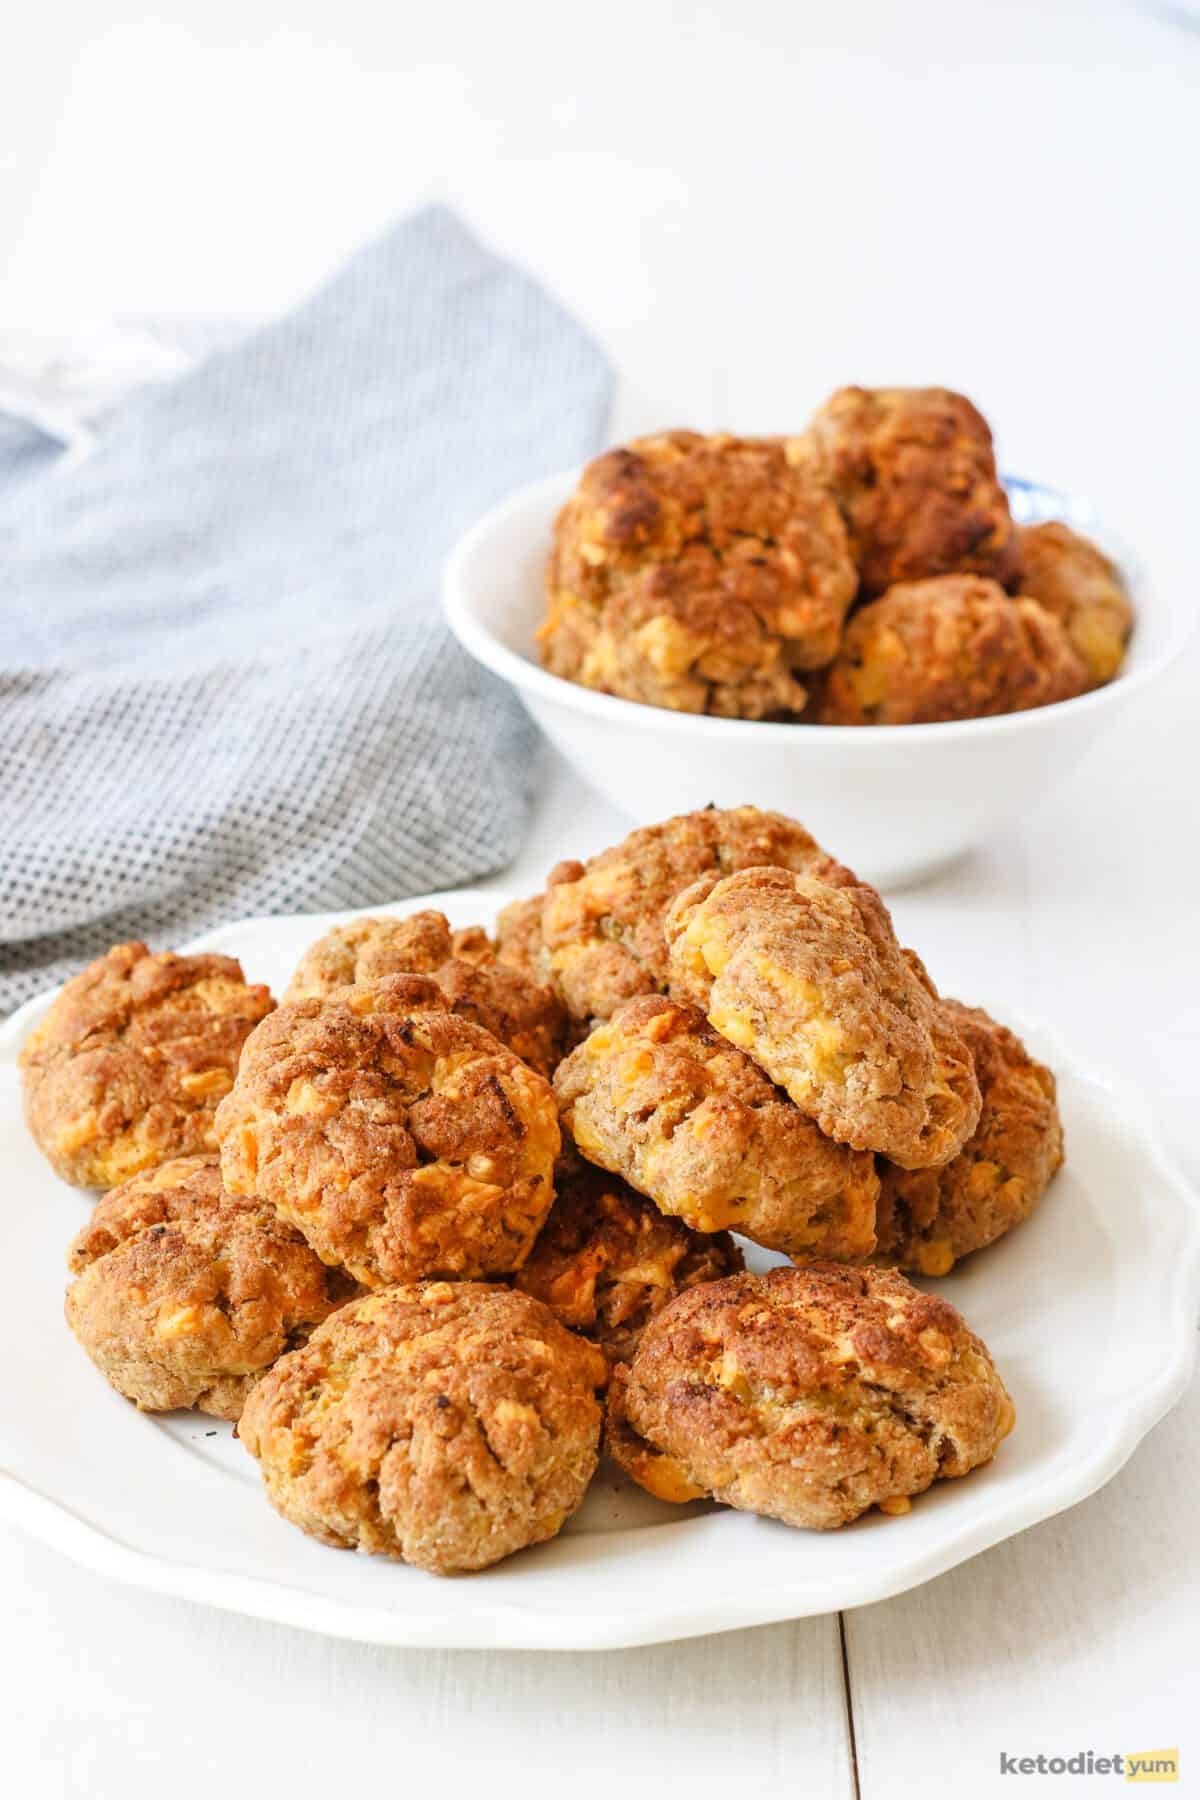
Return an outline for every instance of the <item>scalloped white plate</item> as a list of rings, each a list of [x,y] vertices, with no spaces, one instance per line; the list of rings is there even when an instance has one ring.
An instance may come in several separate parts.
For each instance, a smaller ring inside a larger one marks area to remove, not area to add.
[[[0,1362],[11,1372],[0,1428],[0,1511],[41,1539],[100,1573],[150,1589],[350,1639],[398,1645],[586,1649],[642,1644],[852,1607],[905,1591],[1084,1498],[1111,1478],[1185,1389],[1193,1364],[1200,1299],[1200,1206],[1163,1152],[1143,1104],[1133,1095],[1081,1070],[1026,1024],[1027,1037],[1058,1069],[1069,1161],[1033,1220],[939,1286],[988,1342],[1016,1402],[1017,1426],[990,1467],[930,1490],[903,1519],[872,1515],[835,1534],[807,1533],[705,1505],[673,1510],[637,1493],[604,1464],[584,1507],[560,1538],[475,1577],[446,1581],[399,1565],[324,1548],[283,1523],[264,1501],[256,1468],[225,1426],[195,1414],[142,1416],[109,1389],[75,1344],[61,1317],[65,1246],[86,1216],[90,1200],[56,1180],[21,1123],[16,1049],[52,996],[29,1003],[0,1031],[0,1147],[7,1177],[7,1267],[21,1271],[0,1314]],[[240,955],[250,977],[282,988],[303,947],[342,914],[248,921],[213,932],[195,945]],[[463,891],[404,902],[396,912],[436,903],[459,925],[490,915],[499,897]]]

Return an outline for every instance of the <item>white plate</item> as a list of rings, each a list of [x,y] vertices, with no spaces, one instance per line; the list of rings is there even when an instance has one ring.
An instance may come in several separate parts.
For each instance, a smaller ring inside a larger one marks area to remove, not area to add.
[[[39,1537],[97,1571],[142,1587],[351,1639],[399,1645],[582,1649],[649,1643],[861,1605],[907,1590],[1083,1498],[1111,1478],[1188,1383],[1200,1300],[1200,1210],[1162,1152],[1140,1101],[1068,1063],[1036,1032],[1030,1039],[1058,1068],[1069,1161],[1037,1215],[1013,1236],[938,1285],[989,1343],[1016,1402],[1017,1427],[989,1468],[930,1490],[903,1519],[872,1515],[835,1534],[807,1533],[705,1505],[673,1510],[637,1493],[603,1465],[584,1508],[560,1538],[475,1577],[453,1580],[319,1546],[281,1521],[264,1501],[256,1468],[225,1427],[196,1414],[142,1416],[108,1388],[73,1341],[61,1317],[65,1245],[87,1216],[89,1199],[58,1182],[34,1148],[21,1119],[15,1058],[19,1044],[50,998],[25,1006],[0,1033],[0,1144],[6,1173],[8,1297],[0,1319],[0,1358],[9,1378],[0,1431],[0,1511]],[[334,916],[249,921],[211,933],[199,946],[239,954],[251,978],[283,986],[302,949]],[[495,907],[465,891],[430,898],[461,925]]]

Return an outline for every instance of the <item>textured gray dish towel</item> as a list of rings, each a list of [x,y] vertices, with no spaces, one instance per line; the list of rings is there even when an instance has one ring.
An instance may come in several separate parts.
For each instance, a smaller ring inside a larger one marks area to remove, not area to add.
[[[115,942],[138,935],[168,947],[217,922],[249,914],[360,906],[467,880],[503,865],[517,849],[529,805],[533,732],[515,698],[459,651],[441,624],[436,593],[441,562],[461,530],[515,486],[590,455],[604,431],[612,377],[598,347],[530,279],[485,251],[449,212],[433,207],[398,225],[296,312],[117,409],[86,461],[61,466],[33,429],[0,419],[0,1009],[6,1010]]]

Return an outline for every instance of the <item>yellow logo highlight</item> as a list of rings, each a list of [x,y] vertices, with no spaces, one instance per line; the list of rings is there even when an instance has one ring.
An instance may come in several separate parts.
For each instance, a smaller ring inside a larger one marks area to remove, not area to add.
[[[1175,1748],[1125,1754],[1125,1778],[1127,1782],[1152,1783],[1176,1783],[1179,1779],[1179,1750]]]

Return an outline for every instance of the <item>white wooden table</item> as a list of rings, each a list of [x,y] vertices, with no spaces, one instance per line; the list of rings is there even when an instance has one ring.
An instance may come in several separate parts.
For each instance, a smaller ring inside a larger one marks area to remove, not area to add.
[[[660,0],[417,7],[309,0],[41,0],[6,51],[5,138],[0,150],[0,328],[158,312],[255,314],[284,304],[387,216],[425,195],[444,194],[496,243],[531,264],[605,339],[623,375],[615,433],[675,423],[785,429],[840,380],[944,381],[969,390],[993,417],[1006,465],[1086,492],[1140,544],[1155,582],[1195,582],[1197,362],[1200,37],[1126,4],[825,4]],[[856,1613],[655,1649],[590,1657],[387,1651],[330,1642],[117,1588],[0,1529],[0,1695],[7,1791],[17,1796],[312,1793],[347,1780],[447,1799],[472,1792],[635,1797],[677,1790],[877,1797],[1008,1792],[999,1757],[1181,1746],[1184,1791],[1200,1791],[1196,1628],[1200,1610],[1200,1398],[1194,1390],[1104,1493],[912,1594]],[[946,989],[966,997],[998,989],[1149,1091],[1180,1159],[1200,1178],[1193,1137],[1200,1045],[1196,944],[1200,655],[1194,654],[1033,818],[933,886],[896,898],[895,913]],[[626,828],[552,763],[527,851],[504,881],[532,887],[565,849],[588,853]],[[1063,1791],[1031,1777],[1018,1792]]]

